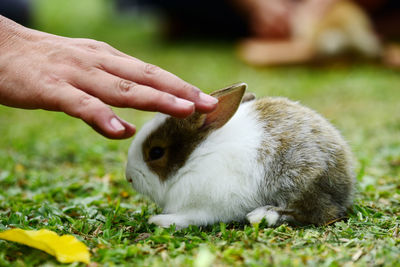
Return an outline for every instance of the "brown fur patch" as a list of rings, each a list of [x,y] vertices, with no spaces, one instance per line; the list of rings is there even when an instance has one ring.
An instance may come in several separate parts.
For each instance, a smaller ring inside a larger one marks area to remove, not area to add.
[[[246,84],[238,84],[213,92],[211,95],[218,98],[219,102],[218,106],[215,111],[208,114],[195,113],[191,116],[185,119],[181,119],[170,117],[157,129],[147,138],[143,144],[142,149],[144,160],[152,171],[156,173],[162,181],[165,181],[170,175],[174,173],[185,164],[190,155],[199,144],[213,131],[225,125],[235,113],[240,103],[246,88]],[[150,150],[154,147],[161,147],[165,152],[161,158],[153,161],[150,157]]]
[[[166,120],[165,123],[152,133],[143,144],[143,151],[144,159],[148,166],[153,171],[164,181],[173,173],[183,166],[189,156],[198,145],[208,135],[209,131],[205,130],[199,132],[197,128],[201,127],[202,115],[198,113],[197,113],[186,119],[180,119],[171,117]],[[162,147],[165,151],[165,155],[161,158],[157,160],[151,161],[149,157],[150,149],[155,146]]]

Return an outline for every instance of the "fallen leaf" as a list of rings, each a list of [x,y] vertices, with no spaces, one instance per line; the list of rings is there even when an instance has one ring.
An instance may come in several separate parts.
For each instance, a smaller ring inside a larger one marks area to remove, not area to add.
[[[124,198],[128,198],[129,197],[129,193],[125,191],[123,191],[119,194]]]
[[[56,233],[46,229],[38,230],[26,230],[15,228],[17,229],[11,229],[0,233],[0,239],[2,239],[19,243],[42,250],[51,255],[55,256],[59,262],[64,263],[78,262],[90,263],[90,256],[88,248],[81,242],[72,235],[68,235],[58,236]]]
[[[19,173],[21,173],[25,171],[25,167],[21,164],[17,163],[15,166],[15,171]]]

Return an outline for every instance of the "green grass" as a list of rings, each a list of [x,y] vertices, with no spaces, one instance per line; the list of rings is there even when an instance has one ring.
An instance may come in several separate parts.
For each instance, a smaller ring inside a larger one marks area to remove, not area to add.
[[[101,266],[208,266],[212,263],[216,266],[244,265],[251,266],[399,266],[400,244],[400,77],[399,73],[377,65],[364,63],[270,68],[253,68],[245,65],[236,59],[233,45],[228,43],[199,42],[162,44],[152,33],[151,27],[141,32],[134,20],[123,18],[107,24],[102,21],[82,32],[75,32],[71,29],[47,28],[48,31],[67,35],[88,36],[108,42],[122,51],[165,68],[208,92],[238,81],[248,82],[250,91],[256,92],[258,96],[272,95],[289,97],[315,109],[329,119],[338,127],[349,142],[357,159],[358,189],[353,210],[347,220],[320,227],[292,227],[284,225],[277,228],[255,227],[245,224],[218,224],[204,228],[192,227],[179,231],[158,228],[147,223],[147,219],[160,211],[154,204],[134,192],[124,179],[124,169],[130,140],[114,141],[101,137],[80,121],[60,113],[20,110],[0,106],[0,230],[15,227],[30,229],[46,228],[61,234],[73,234],[90,247],[93,262]],[[17,266],[58,265],[54,258],[40,251],[10,242],[0,241],[0,266]],[[153,114],[130,110],[117,109],[116,112],[129,121],[141,126]]]

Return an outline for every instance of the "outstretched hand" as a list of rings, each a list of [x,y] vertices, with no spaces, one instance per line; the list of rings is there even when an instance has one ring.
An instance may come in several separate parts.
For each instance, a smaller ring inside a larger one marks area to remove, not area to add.
[[[119,107],[126,107],[150,111],[158,111],[178,117],[187,117],[196,110],[203,112],[210,112],[217,106],[217,100],[203,93],[198,89],[170,73],[156,66],[149,64],[127,55],[104,43],[88,39],[75,39],[57,36],[29,29],[0,16],[0,103],[8,106],[31,109],[39,108],[49,110],[62,111],[72,116],[80,118],[104,136],[115,139],[127,138],[135,134],[135,127],[115,115],[108,105]]]

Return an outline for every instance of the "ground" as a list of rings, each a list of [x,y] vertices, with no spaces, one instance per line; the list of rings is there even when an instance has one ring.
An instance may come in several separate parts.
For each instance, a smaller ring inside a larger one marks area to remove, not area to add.
[[[92,29],[87,32],[75,32],[70,29],[46,29],[41,22],[36,22],[47,30],[72,36],[87,36],[108,42],[120,50],[169,70],[207,92],[237,82],[247,82],[250,90],[261,96],[284,96],[311,107],[329,119],[342,133],[348,141],[356,157],[357,187],[354,206],[347,219],[325,226],[292,227],[285,225],[275,228],[236,223],[215,225],[201,228],[193,227],[183,230],[161,229],[147,223],[148,217],[161,211],[153,203],[133,191],[124,178],[124,169],[130,140],[110,141],[98,135],[82,122],[63,114],[38,110],[21,110],[0,106],[0,231],[14,226],[26,229],[49,229],[61,234],[73,234],[90,247],[93,265],[106,266],[208,266],[212,263],[216,266],[244,265],[251,266],[400,266],[400,204],[400,73],[373,63],[340,63],[272,68],[255,68],[245,65],[236,59],[233,44],[210,41],[173,42],[169,43],[161,42],[151,31],[139,33],[133,30],[132,21],[121,21],[102,25],[102,30]],[[17,266],[58,265],[54,258],[40,251],[10,242],[0,241],[0,266]],[[154,114],[131,110],[116,109],[119,115],[139,127]],[[143,23],[144,29],[150,28]]]

